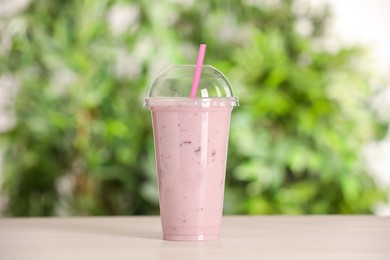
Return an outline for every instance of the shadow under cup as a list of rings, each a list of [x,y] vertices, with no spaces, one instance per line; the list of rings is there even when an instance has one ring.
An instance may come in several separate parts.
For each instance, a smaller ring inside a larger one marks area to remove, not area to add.
[[[223,205],[228,140],[231,111],[236,101],[231,98],[199,98],[195,99],[183,98],[157,98],[154,100],[149,98],[149,105],[152,113],[158,180],[160,208],[160,212],[163,230],[163,238],[167,240],[188,241],[213,240],[219,237]]]

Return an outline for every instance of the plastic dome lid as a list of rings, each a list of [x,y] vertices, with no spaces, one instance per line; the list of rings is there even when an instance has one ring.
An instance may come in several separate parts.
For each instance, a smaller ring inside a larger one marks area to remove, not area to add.
[[[195,69],[195,65],[174,65],[169,67],[161,73],[157,77],[152,84],[148,96],[145,100],[145,106],[150,106],[152,102],[158,102],[161,106],[165,100],[180,100],[185,101],[185,104],[192,105],[209,101],[214,103],[214,105],[219,104],[234,106],[238,106],[238,99],[234,95],[230,84],[226,77],[217,69],[209,65],[203,65],[196,99],[190,97],[191,88]]]

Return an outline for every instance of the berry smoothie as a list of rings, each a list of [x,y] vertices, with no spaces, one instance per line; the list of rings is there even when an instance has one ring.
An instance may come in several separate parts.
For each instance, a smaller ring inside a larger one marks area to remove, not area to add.
[[[197,99],[193,100],[185,99],[167,98],[149,102],[152,115],[157,166],[160,209],[164,239],[169,240],[212,240],[218,238],[223,207],[224,186],[226,167],[227,150],[229,131],[230,117],[233,106],[230,98],[219,98]]]

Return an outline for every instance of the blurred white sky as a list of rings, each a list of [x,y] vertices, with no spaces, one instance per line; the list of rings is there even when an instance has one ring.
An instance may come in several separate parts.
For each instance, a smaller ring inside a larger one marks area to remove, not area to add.
[[[331,0],[309,0],[312,4],[327,3],[331,5],[333,9],[334,19],[332,25],[332,30],[335,36],[341,40],[348,43],[359,43],[369,47],[372,51],[372,56],[381,72],[390,74],[390,1],[388,0]]]

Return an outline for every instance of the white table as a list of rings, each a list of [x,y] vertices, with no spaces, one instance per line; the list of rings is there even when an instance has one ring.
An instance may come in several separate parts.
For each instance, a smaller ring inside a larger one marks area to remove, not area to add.
[[[71,259],[167,259],[171,260],[186,259],[289,259],[390,259],[390,217],[361,216],[269,216],[265,217],[235,216],[224,216],[223,221],[221,238],[217,241],[207,242],[173,242],[161,240],[161,230],[159,217],[90,217],[56,218],[0,218],[0,260],[35,259]]]

